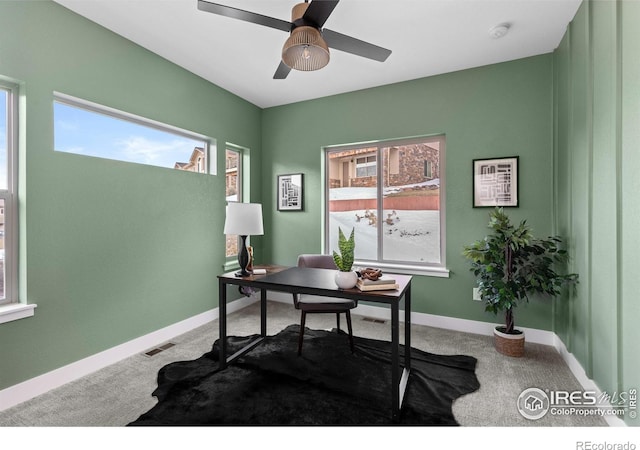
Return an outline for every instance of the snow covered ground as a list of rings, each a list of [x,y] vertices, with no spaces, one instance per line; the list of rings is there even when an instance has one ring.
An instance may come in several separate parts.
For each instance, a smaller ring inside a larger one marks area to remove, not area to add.
[[[385,210],[382,218],[376,218],[377,226],[370,225],[363,209],[358,211],[331,212],[329,221],[330,231],[330,251],[338,250],[338,227],[341,227],[347,238],[354,227],[355,231],[355,258],[377,260],[377,227],[382,227],[383,233],[383,259],[391,261],[440,263],[440,216],[439,211],[408,210],[397,210],[394,215],[392,210]],[[345,188],[333,188],[329,190],[329,200],[368,199],[375,199],[377,195],[377,187],[349,187]],[[416,187],[431,186],[439,186],[439,178],[425,182],[403,186],[385,187],[384,196]],[[389,218],[392,224],[388,224],[385,220],[389,214],[393,214]]]
[[[439,211],[405,211],[396,211],[396,216],[392,216],[393,225],[389,225],[383,220],[376,225],[383,228],[383,259],[393,261],[422,262],[436,263],[440,261],[439,219]],[[343,233],[348,237],[352,229],[355,229],[355,259],[377,259],[377,227],[369,224],[369,220],[364,217],[358,221],[356,214],[364,216],[365,211],[358,211],[332,212],[329,219],[330,233],[330,251],[338,250],[338,227],[342,228]],[[384,219],[393,212],[384,210]]]

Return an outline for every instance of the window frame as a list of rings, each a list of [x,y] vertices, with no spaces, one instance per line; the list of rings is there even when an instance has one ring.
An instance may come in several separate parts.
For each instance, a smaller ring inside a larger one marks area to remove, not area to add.
[[[391,148],[432,141],[439,141],[440,146],[438,158],[440,187],[439,195],[440,199],[439,217],[440,221],[440,263],[420,263],[405,261],[395,261],[383,260],[381,256],[383,252],[383,234],[378,232],[378,260],[362,260],[356,259],[353,266],[370,267],[373,263],[377,267],[391,272],[439,277],[450,277],[446,264],[446,184],[445,173],[446,135],[442,133],[415,137],[383,140],[352,144],[331,145],[323,147],[323,181],[324,185],[323,196],[323,248],[325,254],[331,254],[330,243],[330,231],[329,227],[330,219],[329,206],[330,196],[329,155],[334,152],[375,148],[376,160],[376,170],[377,208],[378,212],[382,208],[384,183],[384,157],[382,148]],[[382,165],[377,163],[383,161]]]
[[[245,202],[250,201],[251,155],[251,148],[245,147],[228,142],[225,145],[225,160],[226,158],[226,149],[238,153],[238,165],[239,169],[238,174],[238,202]],[[225,272],[241,268],[238,262],[238,254],[227,256],[226,251],[226,245],[225,243],[224,263],[223,268]],[[251,235],[247,239],[247,245],[251,245]],[[238,247],[239,249],[242,241],[238,235]],[[226,193],[226,181],[225,183],[225,195]],[[226,160],[225,162],[225,173],[226,171]],[[225,241],[226,243],[226,234]]]
[[[226,162],[226,152],[232,152],[237,154],[238,161],[237,172],[237,178],[236,185],[237,192],[236,197],[237,197],[236,201],[241,202],[243,201],[243,188],[242,184],[243,178],[243,150],[230,145],[225,146],[225,190],[226,188],[226,175],[227,171]]]
[[[4,299],[0,299],[0,307],[19,304],[18,291],[18,241],[19,237],[18,226],[18,201],[17,197],[18,179],[18,137],[19,130],[18,126],[19,112],[18,106],[19,88],[17,84],[6,81],[0,78],[0,88],[7,92],[7,189],[0,189],[0,199],[4,200],[4,249],[5,253],[4,260],[4,291],[5,295]]]
[[[204,135],[151,119],[124,111],[59,92],[54,91],[53,96],[53,108],[58,103],[89,112],[124,121],[166,133],[170,133],[191,140],[201,141],[203,145],[205,174],[216,175],[215,157],[211,157],[211,148],[216,149],[210,138]],[[123,160],[115,158],[103,157],[106,159],[136,164],[148,165],[153,167],[166,168],[170,167]],[[54,150],[62,153],[77,154],[79,153],[60,151],[55,149],[55,136],[54,138]],[[54,137],[56,127],[54,113]],[[82,155],[97,158],[101,156],[86,155]],[[171,170],[179,170],[174,168]]]
[[[245,158],[247,155],[246,149],[232,144],[227,143],[225,147],[225,199],[226,203],[232,202],[232,200],[226,200],[226,173],[227,169],[226,164],[226,157],[227,151],[236,153],[238,157],[237,179],[236,183],[237,187],[237,197],[236,202],[244,202],[244,172]],[[239,267],[238,262],[238,254],[228,255],[226,253],[226,234],[225,237],[225,264],[224,266],[225,270],[231,270]],[[241,240],[239,236],[237,237],[238,249],[241,244]],[[250,236],[247,241],[247,245],[249,245]]]

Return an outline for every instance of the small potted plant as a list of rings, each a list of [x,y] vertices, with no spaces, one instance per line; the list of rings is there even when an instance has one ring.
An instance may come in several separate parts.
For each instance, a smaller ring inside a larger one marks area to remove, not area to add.
[[[560,248],[562,240],[558,237],[549,237],[545,239],[538,239],[533,236],[530,227],[522,220],[518,226],[513,226],[502,208],[495,208],[490,215],[489,227],[494,232],[481,240],[464,247],[463,255],[471,261],[471,270],[476,276],[481,297],[486,303],[486,310],[497,314],[503,310],[505,314],[505,324],[494,329],[496,349],[500,352],[512,356],[522,356],[524,352],[524,333],[515,328],[514,309],[520,302],[529,302],[529,295],[538,294],[554,297],[559,296],[562,286],[578,282],[578,274],[558,274],[555,269],[556,265],[565,262],[567,257],[566,251]]]
[[[349,289],[356,286],[358,278],[356,272],[352,270],[354,259],[355,240],[354,229],[352,229],[349,239],[347,239],[341,229],[339,227],[338,245],[340,252],[340,254],[333,250],[333,258],[338,270],[335,276],[335,281],[338,287],[342,289]]]

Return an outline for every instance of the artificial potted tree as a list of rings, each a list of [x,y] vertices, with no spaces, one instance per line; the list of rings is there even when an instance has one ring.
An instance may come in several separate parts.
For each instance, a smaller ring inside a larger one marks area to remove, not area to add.
[[[340,251],[340,255],[334,250],[332,255],[338,271],[335,276],[335,281],[337,286],[342,289],[349,289],[354,287],[357,283],[358,277],[355,271],[352,270],[354,260],[355,238],[354,233],[355,229],[352,229],[349,239],[347,239],[341,229],[339,227],[338,246]]]
[[[524,332],[515,328],[514,309],[519,303],[529,301],[530,296],[537,294],[552,297],[559,296],[562,286],[578,282],[578,274],[559,274],[555,269],[567,260],[567,252],[560,247],[562,240],[556,236],[540,239],[534,237],[530,228],[523,219],[517,227],[512,224],[502,208],[495,208],[490,215],[489,227],[494,231],[483,239],[464,247],[463,255],[471,261],[471,270],[476,275],[480,296],[486,304],[486,310],[497,314],[503,310],[505,317],[505,325],[496,327],[494,331],[496,350],[510,356],[522,356],[524,352]]]

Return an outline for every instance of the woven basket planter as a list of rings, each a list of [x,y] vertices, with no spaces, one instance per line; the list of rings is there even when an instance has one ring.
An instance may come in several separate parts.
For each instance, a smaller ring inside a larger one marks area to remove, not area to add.
[[[503,327],[496,327],[494,330],[494,344],[497,351],[502,354],[513,357],[522,357],[524,354],[525,334],[519,330],[517,334],[507,334],[500,331],[499,328],[505,328]]]

